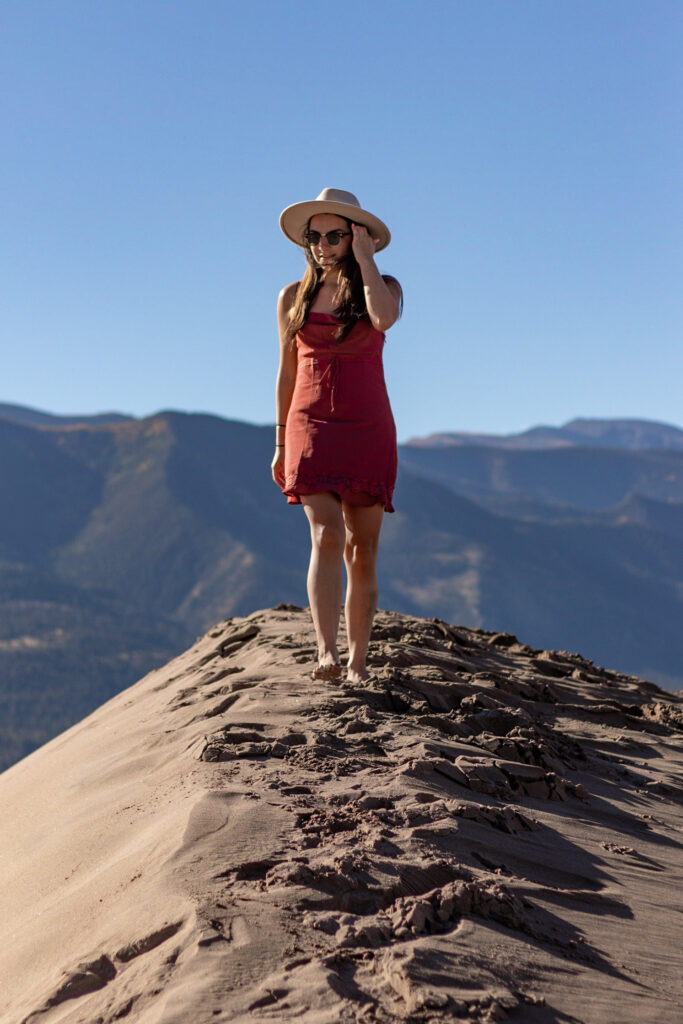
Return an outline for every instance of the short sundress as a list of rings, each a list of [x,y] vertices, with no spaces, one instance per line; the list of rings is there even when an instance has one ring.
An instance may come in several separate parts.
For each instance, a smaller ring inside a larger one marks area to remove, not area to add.
[[[386,388],[382,357],[385,334],[374,328],[367,317],[357,322],[343,341],[334,338],[341,322],[333,315],[312,312],[296,337],[298,362],[295,387],[286,423],[285,444],[285,483],[282,489],[289,504],[301,504],[301,495],[331,491],[348,504],[368,506],[382,502],[387,512],[394,512],[392,501],[397,471],[396,428]]]

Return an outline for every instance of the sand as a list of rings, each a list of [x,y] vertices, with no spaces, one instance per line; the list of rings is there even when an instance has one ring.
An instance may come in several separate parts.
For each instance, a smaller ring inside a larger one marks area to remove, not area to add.
[[[648,683],[597,667],[574,653],[537,651],[512,637],[384,612],[378,613],[371,646],[372,677],[363,687],[310,679],[315,643],[307,609],[283,605],[219,624],[187,651],[0,776],[2,894],[0,912],[0,1020],[5,1024],[273,1022],[510,1021],[544,1024],[680,1022],[683,997],[681,940],[683,785],[683,700]]]

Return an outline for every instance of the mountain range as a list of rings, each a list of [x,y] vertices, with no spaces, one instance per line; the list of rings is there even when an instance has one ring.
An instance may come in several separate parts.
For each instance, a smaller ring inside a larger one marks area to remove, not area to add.
[[[183,648],[214,621],[281,602],[304,603],[309,531],[301,509],[287,507],[270,477],[273,429],[207,415],[165,411],[141,420],[115,413],[67,418],[0,404],[0,467],[4,496],[0,512],[0,740],[5,767]],[[502,444],[409,443],[401,446],[395,515],[386,516],[380,550],[380,606],[409,614],[437,616],[469,626],[509,632],[538,647],[578,651],[597,662],[674,689],[683,687],[683,450],[677,447],[678,428],[638,421],[572,421],[567,433],[580,436],[576,423],[589,422],[592,441],[523,449]]]
[[[522,432],[506,435],[480,434],[461,432],[437,433],[424,438],[413,439],[407,443],[415,447],[482,446],[522,450],[529,449],[545,449],[563,447],[614,447],[630,449],[670,449],[683,450],[683,430],[666,423],[633,419],[616,419],[612,420],[577,418],[559,427],[549,426],[537,426]]]

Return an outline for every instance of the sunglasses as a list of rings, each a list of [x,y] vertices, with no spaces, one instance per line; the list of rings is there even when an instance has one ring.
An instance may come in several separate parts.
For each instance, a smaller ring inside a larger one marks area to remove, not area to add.
[[[333,230],[326,233],[322,233],[311,230],[307,230],[304,235],[304,240],[307,245],[313,246],[318,245],[322,238],[326,239],[327,244],[331,246],[337,246],[343,237],[351,233],[347,231],[337,230]]]

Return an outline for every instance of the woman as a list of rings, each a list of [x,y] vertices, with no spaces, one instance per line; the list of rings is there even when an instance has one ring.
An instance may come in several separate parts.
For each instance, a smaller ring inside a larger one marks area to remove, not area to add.
[[[345,610],[348,645],[347,681],[359,682],[367,678],[366,656],[378,594],[376,568],[378,541],[384,511],[393,512],[392,499],[397,463],[395,426],[385,386],[382,363],[384,332],[399,318],[402,305],[402,291],[396,279],[380,276],[373,254],[388,245],[391,237],[386,225],[365,210],[350,192],[327,188],[315,200],[295,204],[284,210],[279,221],[285,236],[304,249],[308,266],[301,281],[290,284],[280,292],[277,311],[280,339],[280,361],[276,391],[276,447],[272,465],[272,476],[292,504],[302,504],[310,525],[312,548],[307,580],[308,594],[317,637],[318,661],[313,677],[334,679],[341,676],[337,637],[342,591],[342,557],[348,574]]]

